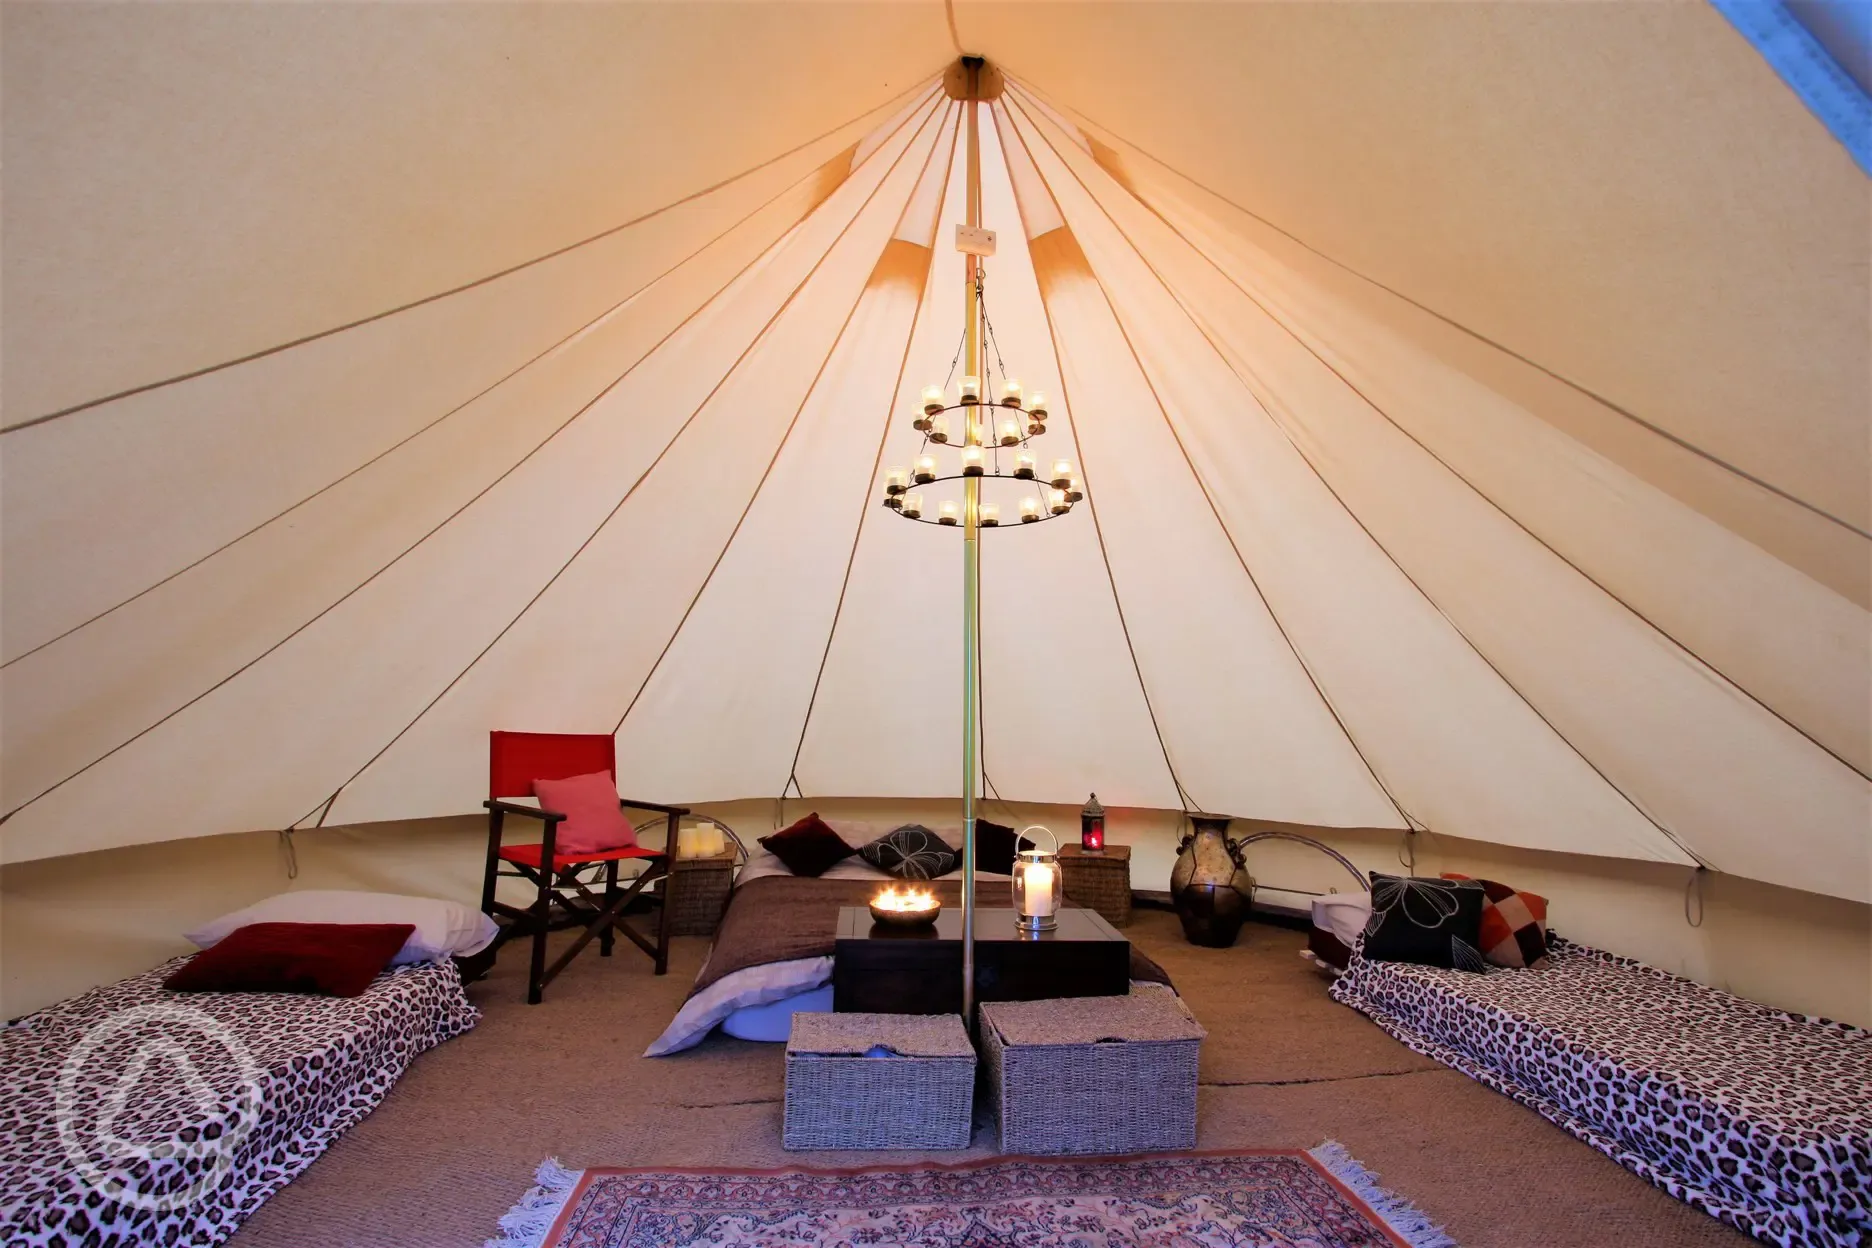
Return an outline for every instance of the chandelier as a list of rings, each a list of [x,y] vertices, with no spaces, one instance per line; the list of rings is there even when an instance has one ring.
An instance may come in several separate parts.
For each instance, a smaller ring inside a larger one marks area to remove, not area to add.
[[[986,377],[963,375],[953,403],[946,385],[926,386],[911,423],[922,439],[912,465],[887,468],[883,505],[905,519],[940,526],[1003,528],[1003,518],[1024,525],[1062,517],[1085,495],[1070,459],[1042,460],[1032,441],[1046,433],[1050,409],[1043,391],[1025,395],[1021,382],[1004,376],[997,385],[990,369]],[[933,507],[921,487],[960,481],[964,484],[963,498],[940,498]],[[990,329],[979,267],[973,290],[983,325]],[[981,498],[980,487],[990,482],[1016,484],[995,486],[1003,498]],[[983,399],[984,381],[990,394],[999,392],[998,402]]]

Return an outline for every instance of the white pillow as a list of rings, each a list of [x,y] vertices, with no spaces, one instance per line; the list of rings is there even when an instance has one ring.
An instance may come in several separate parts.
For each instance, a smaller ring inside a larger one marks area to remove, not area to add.
[[[183,934],[187,940],[203,949],[213,946],[239,928],[255,923],[278,922],[332,924],[413,924],[415,930],[391,962],[391,966],[433,961],[476,953],[487,947],[499,933],[493,919],[470,906],[439,899],[360,891],[334,890],[303,890],[279,894],[223,916]]]

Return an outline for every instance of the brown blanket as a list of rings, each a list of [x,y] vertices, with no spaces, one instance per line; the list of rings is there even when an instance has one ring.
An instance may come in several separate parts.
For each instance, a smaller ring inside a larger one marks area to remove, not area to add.
[[[733,973],[750,967],[797,959],[834,955],[840,907],[864,905],[879,888],[880,881],[860,879],[818,879],[787,876],[764,876],[736,887],[707,960],[690,992],[691,996]],[[1170,985],[1167,974],[1133,945],[1131,951],[1131,979]],[[977,905],[1006,906],[1008,886],[1005,881],[977,882]],[[945,907],[960,906],[960,878],[929,883]],[[1065,901],[1066,908],[1079,908],[1075,902]]]

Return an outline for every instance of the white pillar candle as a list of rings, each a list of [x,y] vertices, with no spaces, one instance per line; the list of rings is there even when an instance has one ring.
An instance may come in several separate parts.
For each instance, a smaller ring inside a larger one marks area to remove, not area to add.
[[[958,504],[953,500],[943,500],[939,506],[939,523],[950,525],[958,523],[959,517]]]
[[[712,825],[704,825],[706,835],[704,845],[704,856],[720,856],[725,850],[725,838],[720,826]]]
[[[984,502],[979,505],[979,521],[982,526],[998,527],[998,515],[999,511],[998,504]]]
[[[922,401],[925,414],[933,415],[947,405],[944,389],[940,386],[932,385],[924,388],[922,392]]]
[[[1041,504],[1039,498],[1032,496],[1023,497],[1020,503],[1021,518],[1023,522],[1038,520],[1041,516]]]
[[[920,492],[912,492],[905,495],[901,509],[904,516],[913,519],[921,518],[923,499]]]
[[[961,395],[963,403],[973,403],[979,401],[980,393],[980,378],[973,376],[964,376],[961,380]]]
[[[975,476],[983,474],[983,449],[978,445],[970,445],[962,451],[962,466],[964,475]]]
[[[1002,394],[1002,402],[1009,406],[1020,407],[1022,397],[1022,386],[1017,380],[1008,379],[1003,383]]]
[[[1021,437],[1021,426],[1019,420],[1013,417],[1007,417],[1000,424],[1000,441],[1003,446],[1017,445]]]
[[[697,856],[699,852],[698,845],[699,829],[695,827],[681,827],[678,831],[678,840],[677,853],[679,857],[688,858]]]
[[[1051,489],[1048,496],[1049,500],[1049,508],[1053,514],[1061,514],[1069,510],[1070,505],[1062,489]]]
[[[1055,869],[1051,864],[1036,862],[1027,864],[1024,873],[1026,913],[1029,917],[1049,917],[1055,912],[1052,891]]]
[[[933,417],[927,435],[930,441],[941,443],[947,443],[949,434],[948,417],[939,414]]]
[[[918,484],[927,483],[934,480],[936,472],[936,462],[934,456],[925,455],[917,458],[915,465],[915,478]]]

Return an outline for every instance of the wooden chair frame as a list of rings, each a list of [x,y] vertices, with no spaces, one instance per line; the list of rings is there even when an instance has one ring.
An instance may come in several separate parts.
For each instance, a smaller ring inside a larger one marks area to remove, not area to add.
[[[611,956],[615,933],[621,933],[653,960],[656,974],[667,974],[670,924],[667,890],[658,903],[657,937],[654,944],[623,919],[628,906],[658,880],[667,880],[680,819],[690,811],[686,808],[620,798],[620,808],[661,812],[667,821],[667,852],[629,858],[646,864],[645,870],[625,889],[618,888],[618,858],[588,860],[556,866],[556,838],[565,814],[492,798],[483,803],[491,814],[481,910],[503,922],[499,943],[526,936],[532,936],[527,1003],[539,1004],[545,987],[596,937],[600,943],[600,956]],[[500,857],[506,816],[510,815],[539,820],[544,824],[538,867]],[[527,878],[538,891],[533,905],[521,908],[496,900],[498,878]],[[545,960],[547,934],[580,926],[583,933],[548,966]],[[596,875],[581,879],[581,872],[602,868],[604,893],[595,893]],[[500,871],[503,860],[515,870]]]

